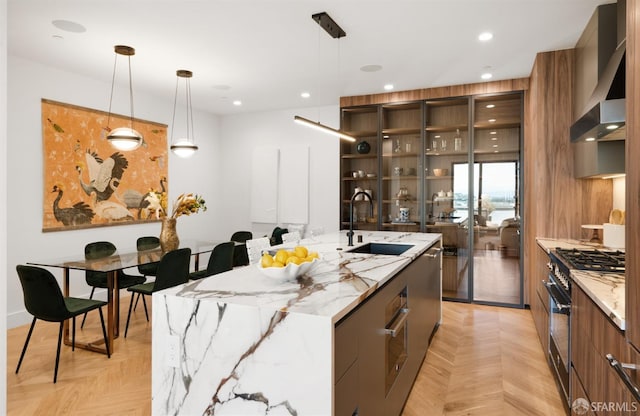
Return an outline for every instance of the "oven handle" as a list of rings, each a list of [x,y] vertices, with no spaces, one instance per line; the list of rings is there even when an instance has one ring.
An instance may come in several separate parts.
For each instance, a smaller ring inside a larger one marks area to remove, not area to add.
[[[390,323],[384,330],[385,334],[391,335],[392,337],[396,337],[401,328],[405,323],[407,319],[408,315],[410,311],[408,308],[401,308],[397,317],[394,322]]]
[[[569,313],[571,307],[570,304],[563,303],[559,300],[560,298],[555,292],[558,290],[555,283],[550,282],[543,280],[542,283],[546,288],[549,294],[555,303],[557,308],[558,312],[565,314]]]
[[[638,368],[632,364],[627,364],[621,363],[611,354],[607,354],[606,357],[609,362],[610,366],[613,367],[616,372],[623,382],[627,387],[636,400],[636,401],[640,402],[640,390],[633,382],[629,376],[624,370],[624,368],[627,368],[635,370]]]

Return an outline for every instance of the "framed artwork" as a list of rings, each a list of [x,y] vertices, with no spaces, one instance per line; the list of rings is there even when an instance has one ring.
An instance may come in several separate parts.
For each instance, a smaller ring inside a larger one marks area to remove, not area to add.
[[[106,139],[107,134],[108,112],[42,99],[43,173],[43,232],[57,231],[157,221],[156,216],[149,216],[147,195],[151,191],[167,191],[168,156],[167,151],[167,125],[154,122],[135,119],[133,126],[143,137],[143,143],[138,149],[131,151],[121,151],[114,148]],[[110,127],[129,126],[131,118],[111,113]]]

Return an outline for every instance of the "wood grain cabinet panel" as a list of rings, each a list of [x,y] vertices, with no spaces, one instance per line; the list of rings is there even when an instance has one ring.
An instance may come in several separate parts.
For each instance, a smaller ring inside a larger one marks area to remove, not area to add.
[[[640,413],[640,407],[615,371],[609,364],[606,355],[611,354],[621,362],[628,362],[634,358],[631,350],[625,339],[624,334],[575,283],[572,287],[571,355],[572,365],[572,380],[580,379],[581,384],[572,384],[572,402],[583,395],[591,402],[595,415],[622,415],[635,414],[636,409]]]

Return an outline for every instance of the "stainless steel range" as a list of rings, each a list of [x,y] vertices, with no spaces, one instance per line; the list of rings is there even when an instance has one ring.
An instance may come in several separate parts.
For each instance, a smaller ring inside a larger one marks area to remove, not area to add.
[[[570,270],[579,270],[618,273],[624,273],[625,261],[625,252],[615,251],[569,249],[557,248],[549,253],[550,258],[548,280],[544,282],[549,294],[550,308],[550,316],[549,321],[550,333],[548,357],[553,366],[558,381],[563,392],[566,405],[570,406],[569,385],[570,351],[571,347],[570,337],[571,287]]]

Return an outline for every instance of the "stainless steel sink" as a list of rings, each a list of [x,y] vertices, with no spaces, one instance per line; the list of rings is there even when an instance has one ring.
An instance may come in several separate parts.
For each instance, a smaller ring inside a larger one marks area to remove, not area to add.
[[[399,255],[403,253],[414,246],[409,244],[402,244],[380,243],[368,243],[361,246],[348,250],[346,252],[359,253],[373,254],[392,255]]]

